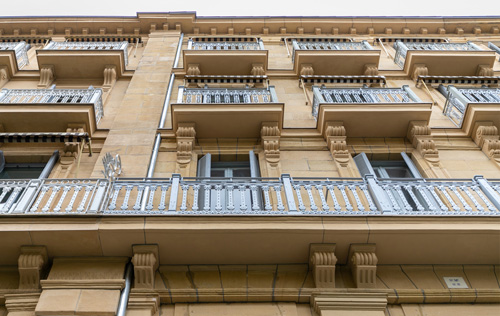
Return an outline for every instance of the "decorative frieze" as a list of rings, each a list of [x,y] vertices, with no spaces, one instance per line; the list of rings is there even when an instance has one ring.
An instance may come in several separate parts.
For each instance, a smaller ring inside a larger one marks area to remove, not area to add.
[[[178,128],[176,132],[177,150],[177,163],[181,165],[181,167],[186,165],[191,161],[192,157],[192,151],[194,146],[196,133],[195,130],[195,123],[179,123]]]
[[[48,263],[48,258],[47,251],[45,246],[21,246],[21,254],[18,260],[18,267],[20,279],[19,280],[19,289],[40,289],[40,280],[44,269]]]
[[[337,315],[377,316],[384,316],[387,303],[387,293],[381,292],[380,293],[372,292],[367,293],[355,291],[344,292],[323,292],[319,293],[312,293],[310,301],[311,305],[318,316]]]
[[[134,266],[134,288],[139,289],[153,289],[154,287],[155,273],[159,266],[158,245],[134,245],[133,249],[134,256],[133,254],[132,262]]]
[[[317,288],[335,288],[335,266],[337,262],[337,259],[334,252],[336,245],[334,244],[311,244],[310,249],[310,257],[309,266],[313,273],[314,282]]]
[[[275,166],[279,163],[280,157],[280,132],[278,122],[263,122],[261,130],[261,136],[264,153],[266,161],[272,165],[270,166]]]
[[[376,272],[378,259],[375,253],[376,246],[373,244],[351,244],[348,260],[352,275],[357,288],[376,288]]]

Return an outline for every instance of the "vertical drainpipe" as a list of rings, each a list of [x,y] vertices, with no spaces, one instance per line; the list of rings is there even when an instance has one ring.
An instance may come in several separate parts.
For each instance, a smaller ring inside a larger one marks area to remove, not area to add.
[[[175,74],[171,73],[167,90],[160,119],[158,126],[158,130],[164,128],[170,100],[172,92],[175,79]],[[161,134],[157,132],[155,139],[154,145],[151,156],[146,177],[147,178],[152,178],[154,173],[156,163],[161,142]],[[179,39],[173,66],[172,68],[177,68],[181,51],[184,36],[182,32]],[[141,211],[145,211],[147,203],[149,196],[150,190],[148,186],[145,186],[143,194],[141,204]]]
[[[125,316],[126,312],[126,308],[128,303],[131,286],[132,275],[133,269],[132,264],[133,263],[129,262],[126,267],[125,276],[125,286],[121,293],[119,301],[117,313],[116,315],[119,316]]]

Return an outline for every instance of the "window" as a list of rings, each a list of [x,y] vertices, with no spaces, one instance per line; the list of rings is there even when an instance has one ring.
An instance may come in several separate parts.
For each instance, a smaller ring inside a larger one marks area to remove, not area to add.
[[[249,151],[248,161],[234,161],[212,162],[211,154],[207,154],[198,160],[198,164],[197,177],[204,178],[204,182],[221,183],[223,186],[230,181],[220,178],[237,178],[231,180],[235,185],[232,192],[233,204],[236,210],[250,210],[254,205],[262,206],[262,194],[260,190],[253,196],[251,191],[248,187],[242,196],[237,184],[239,183],[247,185],[252,181],[251,178],[260,178],[260,171],[257,157],[253,151]],[[210,201],[209,204],[211,210],[215,210],[217,203],[217,190],[211,187],[209,197]],[[220,204],[223,210],[227,210],[228,191],[225,187],[220,194]],[[204,207],[206,197],[205,188],[201,187],[199,195],[199,204],[202,209]],[[247,205],[246,209],[242,209],[242,205]],[[246,179],[237,179],[239,178],[248,178]]]
[[[401,155],[403,159],[402,161],[398,160],[380,161],[370,161],[367,157],[365,153],[361,153],[354,157],[354,160],[360,172],[363,177],[368,174],[374,175],[378,178],[422,178],[422,177],[418,170],[409,157],[406,153],[402,152]]]

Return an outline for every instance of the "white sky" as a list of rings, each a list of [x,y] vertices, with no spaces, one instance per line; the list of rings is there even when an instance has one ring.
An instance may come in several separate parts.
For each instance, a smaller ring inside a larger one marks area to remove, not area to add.
[[[136,16],[136,12],[151,12],[196,11],[198,16],[500,16],[500,0],[399,0],[285,0],[280,1],[272,0],[172,0],[60,0],[0,0],[0,16]]]

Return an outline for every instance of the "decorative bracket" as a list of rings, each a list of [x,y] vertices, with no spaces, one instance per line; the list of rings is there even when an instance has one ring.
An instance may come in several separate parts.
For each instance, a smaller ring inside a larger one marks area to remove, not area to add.
[[[378,66],[375,64],[365,64],[364,69],[364,75],[367,76],[376,76],[379,74],[378,70]]]
[[[42,65],[40,68],[40,80],[38,86],[38,88],[46,88],[50,86],[53,82],[55,79],[55,73],[54,66],[52,65]]]
[[[264,65],[262,64],[252,64],[252,66],[251,75],[256,76],[261,76],[265,75]]]
[[[473,135],[473,139],[476,144],[480,147],[482,151],[500,167],[500,136],[497,127],[491,122],[481,122],[476,125],[476,131]]]
[[[199,64],[188,64],[187,70],[186,74],[189,75],[193,76],[194,75],[200,75],[201,73],[199,66]]]
[[[104,70],[104,74],[103,91],[105,92],[109,92],[117,81],[117,77],[116,66],[114,65],[106,65]]]
[[[0,69],[0,88],[4,86],[10,79],[10,77],[6,66],[1,66]]]
[[[489,65],[478,65],[477,74],[477,76],[494,76],[494,72],[493,68]]]
[[[407,137],[411,142],[413,146],[422,156],[425,160],[435,166],[439,166],[438,165],[440,161],[439,154],[433,139],[431,135],[431,130],[426,121],[411,121],[408,130]]]
[[[21,246],[21,254],[18,260],[18,267],[20,278],[19,285],[19,289],[40,289],[40,281],[43,270],[48,264],[48,259],[47,250],[45,246]]]
[[[336,244],[310,244],[310,255],[309,266],[313,273],[313,277],[317,288],[335,288],[335,267],[337,260],[334,252],[335,250]]]
[[[412,76],[413,80],[417,80],[419,76],[427,76],[428,74],[428,69],[426,65],[424,64],[415,64]],[[420,84],[418,81],[417,83],[417,87],[420,88],[422,84],[420,80]]]
[[[301,64],[300,67],[300,75],[303,76],[310,76],[314,75],[314,70],[312,66],[312,64]]]
[[[266,161],[272,165],[270,166],[275,166],[279,163],[280,159],[280,132],[278,122],[263,122],[261,129],[261,137]]]
[[[325,132],[324,137],[327,143],[327,146],[336,162],[342,165],[340,166],[346,167],[349,162],[350,156],[349,152],[347,148],[346,139],[346,131],[343,122],[327,122],[325,125]]]
[[[195,130],[195,123],[179,123],[178,128],[176,132],[177,150],[177,161],[181,166],[186,166],[191,161],[192,157],[192,151],[194,146],[196,133]]]
[[[376,248],[375,244],[352,244],[350,248],[348,260],[349,260],[349,265],[351,268],[352,275],[357,288],[376,288],[376,271],[378,259],[375,253]]]
[[[133,254],[132,262],[134,266],[134,287],[137,289],[153,289],[154,287],[155,273],[159,266],[159,262],[158,245],[136,245],[132,247],[134,255]]]

